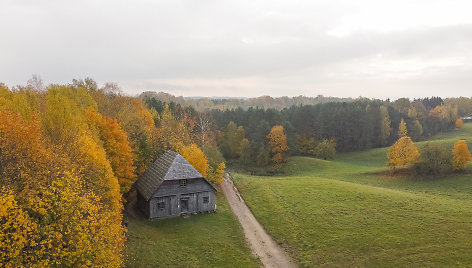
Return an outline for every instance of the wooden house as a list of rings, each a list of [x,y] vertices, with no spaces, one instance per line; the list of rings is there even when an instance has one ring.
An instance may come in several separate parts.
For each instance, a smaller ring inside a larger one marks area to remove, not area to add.
[[[202,212],[213,212],[216,210],[215,197],[216,189],[186,160],[178,153],[172,151],[168,151],[157,160],[140,176],[135,184],[137,191],[137,204],[139,209],[150,219],[162,218],[178,216],[184,214]]]

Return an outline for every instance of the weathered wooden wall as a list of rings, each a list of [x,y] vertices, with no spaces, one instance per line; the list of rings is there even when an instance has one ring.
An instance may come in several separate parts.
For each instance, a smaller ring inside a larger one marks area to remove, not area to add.
[[[215,210],[215,194],[214,190],[207,182],[202,179],[187,179],[187,186],[180,186],[179,180],[171,181],[165,181],[160,185],[158,189],[151,198],[146,209],[148,210],[148,217],[151,219],[178,216],[182,213],[210,212]],[[184,208],[183,200],[187,200],[188,205],[186,211]],[[158,207],[158,202],[163,202],[165,207],[161,208]],[[208,203],[204,203],[204,197],[208,197]]]

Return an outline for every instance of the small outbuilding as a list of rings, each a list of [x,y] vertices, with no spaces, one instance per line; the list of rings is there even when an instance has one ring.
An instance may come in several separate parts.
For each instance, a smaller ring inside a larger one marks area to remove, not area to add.
[[[216,210],[215,197],[216,189],[193,166],[179,154],[169,150],[152,164],[148,168],[138,179],[135,184],[137,191],[137,205],[147,218],[151,219],[173,217],[185,214],[201,212],[213,212]]]

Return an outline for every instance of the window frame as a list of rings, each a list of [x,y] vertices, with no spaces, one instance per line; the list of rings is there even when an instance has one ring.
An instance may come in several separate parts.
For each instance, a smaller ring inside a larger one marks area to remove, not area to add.
[[[204,204],[210,203],[209,202],[209,196],[206,196],[202,198],[203,205]]]
[[[187,185],[187,179],[180,179],[179,182],[180,187],[186,187]]]

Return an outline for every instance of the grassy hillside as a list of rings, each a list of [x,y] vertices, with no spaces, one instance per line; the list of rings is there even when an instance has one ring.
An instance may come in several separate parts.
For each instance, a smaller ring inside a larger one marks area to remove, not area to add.
[[[259,267],[259,261],[254,258],[246,244],[243,232],[237,220],[231,211],[223,195],[221,191],[217,195],[217,213],[196,215],[186,218],[178,218],[150,221],[143,218],[137,219],[128,217],[128,222],[129,235],[127,245],[127,259],[126,263],[128,267],[226,267],[229,263],[233,267]]]
[[[291,176],[279,177],[260,177],[237,174],[233,174],[234,179],[247,203],[264,226],[275,239],[286,246],[301,266],[407,266],[472,266],[472,175],[453,176],[431,180],[423,180],[419,178],[405,178],[395,179],[378,172],[385,167],[387,147],[358,153],[340,154],[334,162],[302,157],[295,157],[286,165],[285,170]],[[472,137],[472,124],[467,124],[461,130],[435,136],[430,140],[452,145],[458,138]]]

